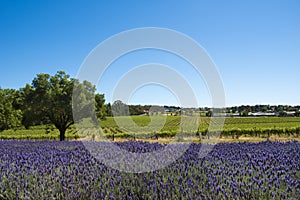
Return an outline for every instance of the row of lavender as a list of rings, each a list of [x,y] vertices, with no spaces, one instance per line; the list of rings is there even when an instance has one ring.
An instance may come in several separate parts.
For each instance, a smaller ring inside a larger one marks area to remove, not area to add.
[[[201,144],[192,144],[182,157],[168,167],[152,172],[135,174],[122,172],[105,166],[92,157],[81,142],[12,141],[0,141],[0,199],[125,199],[274,199],[300,199],[300,142],[277,143],[273,142],[251,143],[239,143],[217,144],[211,152],[204,158],[199,158],[198,154]],[[149,152],[164,148],[163,144],[153,144],[138,142],[127,142],[125,143],[114,143],[118,146],[131,152]]]

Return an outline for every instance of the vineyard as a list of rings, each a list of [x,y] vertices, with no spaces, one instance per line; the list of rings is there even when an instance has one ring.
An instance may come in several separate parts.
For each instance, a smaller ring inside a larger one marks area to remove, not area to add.
[[[186,126],[181,126],[184,121],[180,116],[156,116],[151,118],[148,116],[132,116],[128,117],[107,117],[106,120],[100,120],[99,123],[101,128],[97,130],[87,123],[87,125],[79,130],[74,126],[66,132],[66,139],[95,138],[100,135],[106,138],[129,138],[127,139],[138,138],[142,139],[145,138],[164,138],[173,137],[179,133],[181,133],[185,136],[202,136],[203,138],[208,137],[209,133],[213,134],[213,131],[208,131],[210,123],[213,124],[217,124],[219,119],[215,118],[201,117],[198,122],[199,127],[196,128],[197,121],[189,121],[192,127]],[[238,139],[242,136],[249,137],[254,137],[267,138],[273,135],[286,137],[299,138],[300,132],[300,118],[296,117],[258,117],[256,118],[225,118],[223,129],[221,132],[221,138],[230,138]],[[58,138],[59,132],[54,127],[45,125],[41,126],[34,126],[29,129],[25,129],[7,130],[0,132],[0,139],[48,139],[52,140]],[[197,118],[192,118],[192,120],[197,120]]]
[[[224,126],[221,132],[221,137],[227,137],[238,138],[242,135],[252,137],[270,137],[271,135],[286,136],[290,136],[299,137],[300,131],[300,118],[294,117],[261,117],[259,118],[225,118]],[[106,119],[107,120],[100,121],[100,125],[105,135],[111,137],[113,133],[115,137],[127,137],[133,134],[139,135],[141,137],[145,136],[145,134],[150,134],[155,132],[160,137],[171,137],[176,135],[177,133],[182,132],[187,135],[197,135],[202,134],[203,136],[207,136],[209,128],[210,123],[218,123],[219,119],[215,118],[201,117],[198,122],[199,128],[197,129],[185,129],[180,127],[181,123],[181,116],[169,116],[165,118],[165,123],[163,127],[158,127],[158,129],[151,132],[147,131],[139,132],[127,132],[125,127],[124,129],[119,127],[114,118],[111,117]],[[149,125],[150,121],[150,116],[131,116],[132,120],[139,126],[141,127]],[[159,116],[156,118],[160,118]]]

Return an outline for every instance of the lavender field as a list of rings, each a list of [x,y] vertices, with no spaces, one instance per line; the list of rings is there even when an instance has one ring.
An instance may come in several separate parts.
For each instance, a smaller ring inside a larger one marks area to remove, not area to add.
[[[283,143],[273,142],[249,143],[236,143],[216,144],[212,152],[203,158],[199,158],[198,154],[201,144],[192,144],[179,160],[163,169],[152,172],[135,174],[122,172],[105,166],[92,157],[81,142],[29,141],[0,141],[0,199],[136,199],[300,199],[300,142],[294,142]],[[148,152],[163,148],[165,144],[138,142],[114,143],[131,152]]]

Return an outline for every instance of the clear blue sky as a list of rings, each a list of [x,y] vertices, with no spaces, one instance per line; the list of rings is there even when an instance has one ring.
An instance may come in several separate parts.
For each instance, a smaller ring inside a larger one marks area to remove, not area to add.
[[[74,0],[66,1],[61,0],[25,1],[17,1],[1,0],[0,5],[0,64],[1,68],[0,83],[1,88],[19,88],[32,81],[37,73],[46,73],[53,74],[59,70],[63,70],[75,77],[84,59],[93,48],[101,42],[111,36],[125,30],[142,27],[161,27],[173,29],[183,33],[193,38],[205,48],[214,61],[222,77],[226,94],[226,105],[257,104],[285,104],[300,105],[300,89],[299,85],[300,67],[300,0],[279,1],[275,0],[263,1],[215,1],[211,0],[201,1],[158,1],[78,1]],[[209,105],[208,94],[203,83],[198,85],[190,67],[171,55],[161,54],[156,51],[147,51],[142,54],[137,53],[115,63],[107,72],[98,86],[99,92],[104,93],[109,100],[115,83],[125,70],[117,66],[127,64],[128,69],[135,64],[140,64],[153,61],[172,65],[188,79],[196,92],[201,105]],[[134,94],[130,102],[134,103],[177,104],[174,96],[164,89],[152,85],[142,88]]]

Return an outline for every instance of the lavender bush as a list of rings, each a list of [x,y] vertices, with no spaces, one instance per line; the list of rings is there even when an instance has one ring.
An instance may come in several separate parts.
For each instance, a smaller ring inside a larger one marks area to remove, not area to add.
[[[96,160],[81,142],[25,141],[0,141],[0,199],[300,199],[300,142],[279,143],[273,142],[251,143],[239,143],[217,144],[214,148],[206,157],[200,159],[198,154],[201,144],[192,144],[182,157],[168,167],[152,172],[135,174],[122,172],[108,167]],[[152,144],[143,142],[115,143],[122,148],[132,152],[152,152],[165,146],[157,143]]]

